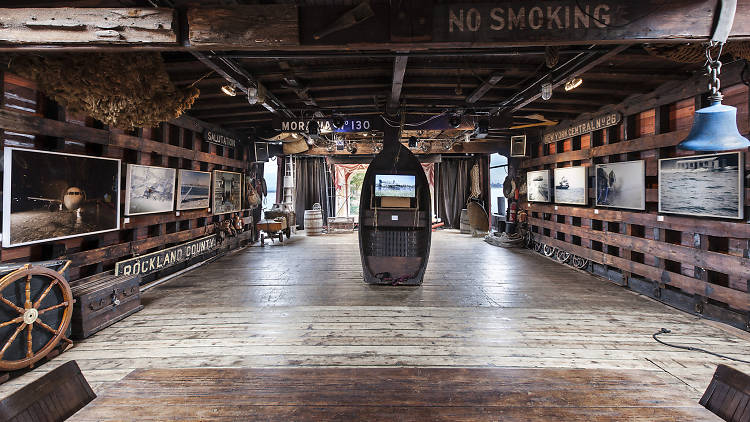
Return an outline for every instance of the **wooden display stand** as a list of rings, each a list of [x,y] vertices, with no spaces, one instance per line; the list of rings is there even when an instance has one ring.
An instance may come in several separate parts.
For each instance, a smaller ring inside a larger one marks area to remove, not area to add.
[[[415,156],[398,141],[400,134],[397,128],[387,127],[384,136],[384,149],[369,165],[362,185],[359,220],[360,224],[359,239],[364,281],[371,284],[414,285],[421,285],[428,259],[431,241],[431,206],[429,185],[421,165]],[[414,197],[375,196],[375,183],[376,175],[411,175],[415,178]]]

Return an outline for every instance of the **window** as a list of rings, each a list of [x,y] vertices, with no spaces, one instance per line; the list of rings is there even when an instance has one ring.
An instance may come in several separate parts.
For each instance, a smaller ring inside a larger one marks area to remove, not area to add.
[[[507,158],[504,156],[496,153],[490,155],[490,196],[491,196],[488,209],[496,214],[500,211],[498,208],[498,197],[504,197],[503,192],[503,183],[508,173],[507,162]]]

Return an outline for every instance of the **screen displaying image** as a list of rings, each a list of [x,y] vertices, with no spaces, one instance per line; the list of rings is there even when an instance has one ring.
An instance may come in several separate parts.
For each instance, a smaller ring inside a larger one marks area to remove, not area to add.
[[[411,175],[375,175],[375,196],[382,197],[415,197],[415,176]]]

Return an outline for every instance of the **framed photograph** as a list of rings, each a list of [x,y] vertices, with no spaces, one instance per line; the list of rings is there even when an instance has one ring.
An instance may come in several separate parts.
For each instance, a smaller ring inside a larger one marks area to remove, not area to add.
[[[71,154],[6,147],[4,151],[3,211],[3,247],[12,247],[118,230],[120,226],[120,160]]]
[[[242,173],[214,170],[213,175],[213,214],[220,214],[240,211],[242,208]]]
[[[554,169],[554,202],[560,204],[587,205],[588,201],[587,189],[588,187],[587,172],[587,168],[582,166],[576,167],[558,168]]]
[[[125,215],[129,216],[174,211],[176,169],[159,167],[129,164],[127,168],[125,206]]]
[[[595,165],[596,206],[640,210],[645,210],[645,198],[646,194],[645,183],[645,160],[640,160],[633,161],[601,164]]]
[[[185,210],[207,208],[211,207],[210,206],[211,172],[206,172],[180,169],[178,172],[177,193],[177,210]]]
[[[552,198],[551,191],[550,174],[550,170],[542,170],[538,171],[531,171],[527,173],[527,202],[551,202]]]
[[[708,217],[742,219],[744,208],[744,160],[741,152],[724,153],[663,159],[659,159],[659,213],[666,213]]]

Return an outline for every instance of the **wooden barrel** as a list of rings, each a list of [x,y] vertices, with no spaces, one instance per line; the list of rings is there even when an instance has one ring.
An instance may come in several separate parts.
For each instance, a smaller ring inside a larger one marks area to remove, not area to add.
[[[462,233],[469,234],[471,233],[471,229],[469,217],[467,209],[462,209],[460,216],[460,232]]]
[[[321,235],[323,226],[322,212],[319,204],[315,203],[312,210],[305,210],[304,219],[304,228],[307,236],[314,236]]]

